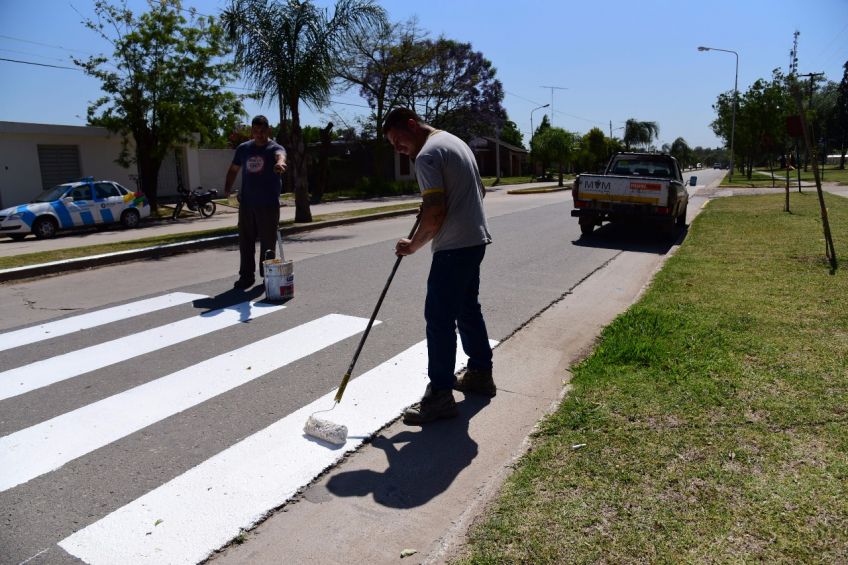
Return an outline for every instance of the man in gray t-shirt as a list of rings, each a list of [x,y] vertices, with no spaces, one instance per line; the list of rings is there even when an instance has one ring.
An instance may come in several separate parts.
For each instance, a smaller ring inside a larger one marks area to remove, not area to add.
[[[452,388],[494,396],[497,392],[492,376],[492,351],[478,298],[480,279],[480,267],[487,245],[492,242],[483,207],[485,193],[474,156],[467,144],[449,133],[431,128],[413,110],[396,109],[385,119],[384,132],[396,150],[415,159],[415,168],[422,196],[420,224],[411,238],[399,240],[396,246],[396,256],[411,255],[430,241],[433,255],[427,286],[425,309],[429,384],[421,402],[406,410],[404,414],[405,423],[420,424],[456,416],[459,412],[452,393]],[[464,352],[469,356],[468,369],[461,379],[457,380],[454,373],[456,354],[456,332],[458,328]]]

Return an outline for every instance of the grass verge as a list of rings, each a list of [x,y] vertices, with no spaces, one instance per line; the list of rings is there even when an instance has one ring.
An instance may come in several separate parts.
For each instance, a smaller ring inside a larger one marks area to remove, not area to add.
[[[237,234],[237,227],[232,227],[184,233],[171,234],[118,242],[55,250],[4,257],[0,257],[0,269],[4,269],[34,265],[56,261],[131,250],[214,237]],[[378,213],[409,209],[419,207],[417,202],[323,214],[313,215],[313,223],[318,223],[333,220],[356,217]],[[280,222],[281,227],[296,225],[293,220],[285,220]]]
[[[735,173],[733,182],[729,183],[729,173],[722,181],[721,186],[767,187],[772,187],[771,171],[767,169],[758,169],[762,173],[767,173],[765,175],[754,172],[750,180],[744,175]],[[848,169],[840,169],[836,166],[829,165],[823,168],[820,167],[820,173],[823,173],[823,182],[848,182]],[[785,187],[785,178],[786,170],[774,170],[775,184],[777,188],[781,188]],[[814,175],[811,167],[809,167],[807,172],[801,171],[800,176],[802,183],[815,183]],[[798,171],[790,171],[790,190],[793,188],[797,189],[798,177]]]
[[[573,369],[572,388],[555,413],[542,421],[529,449],[503,486],[500,498],[470,532],[460,563],[845,563],[848,558],[848,313],[848,292],[848,200],[825,193],[836,250],[844,265],[832,272],[825,258],[818,200],[813,194],[790,194],[792,214],[782,212],[783,195],[713,199],[693,223],[686,241],[658,274],[643,298],[604,329],[594,354]]]

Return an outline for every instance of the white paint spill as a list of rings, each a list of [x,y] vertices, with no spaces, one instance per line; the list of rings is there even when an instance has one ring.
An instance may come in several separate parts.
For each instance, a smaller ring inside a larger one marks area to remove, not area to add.
[[[156,380],[9,435],[0,439],[0,491],[4,491],[58,468],[64,464],[150,425],[205,401],[358,333],[364,331],[369,320],[336,314],[331,314]]]
[[[0,334],[0,351],[2,351],[84,330],[190,302],[208,297],[204,295],[177,292],[134,302],[43,324],[37,326]]]
[[[161,563],[190,565],[200,562],[239,534],[241,530],[251,528],[272,509],[282,504],[325,469],[333,464],[398,415],[403,408],[419,400],[427,385],[427,342],[421,342],[350,382],[343,400],[331,413],[333,422],[347,425],[350,431],[346,444],[338,449],[304,435],[302,427],[311,413],[333,407],[333,391],[105,517],[59,542],[60,547],[91,565],[135,565]],[[459,347],[457,370],[467,361]]]
[[[114,364],[128,361],[133,358],[231,326],[237,323],[248,321],[284,308],[286,306],[255,302],[244,303],[202,314],[198,316],[141,332],[125,337],[58,356],[0,373],[0,400],[6,399]]]

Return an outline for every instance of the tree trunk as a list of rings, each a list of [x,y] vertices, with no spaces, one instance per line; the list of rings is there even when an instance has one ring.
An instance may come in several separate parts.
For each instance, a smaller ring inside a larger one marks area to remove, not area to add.
[[[290,145],[287,128],[287,110],[281,93],[278,97],[280,112],[280,129],[277,135],[277,143],[284,147],[288,153]],[[291,169],[290,166],[283,175],[283,183],[282,192],[286,193],[291,192]]]
[[[158,211],[158,174],[161,167],[162,160],[157,160],[150,155],[150,148],[143,143],[137,143],[137,154],[139,173],[141,177],[141,190],[145,193],[152,212]]]
[[[295,223],[312,223],[312,217],[309,200],[306,155],[302,132],[299,121],[299,114],[296,103],[291,107],[292,115],[292,124],[290,136],[292,148],[289,164],[292,170],[293,186],[295,197]]]

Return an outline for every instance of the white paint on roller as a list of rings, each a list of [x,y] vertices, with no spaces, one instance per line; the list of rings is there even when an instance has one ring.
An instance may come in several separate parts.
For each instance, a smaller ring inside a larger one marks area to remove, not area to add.
[[[190,302],[208,297],[204,295],[177,292],[71,317],[11,332],[0,334],[0,351],[2,351],[84,330]]]
[[[0,439],[0,491],[4,491],[58,468],[64,464],[161,420],[185,410],[340,341],[363,331],[367,325],[367,319],[331,314],[156,380],[9,435]]]
[[[283,309],[286,306],[257,302],[246,302],[141,332],[122,338],[54,357],[0,373],[0,400],[12,397],[114,364],[128,361],[133,358],[243,322]]]
[[[330,421],[310,416],[305,425],[303,431],[306,434],[336,445],[343,445],[346,441],[348,432],[348,428],[344,425],[336,424]]]
[[[420,399],[428,381],[426,374],[427,356],[426,342],[421,342],[350,382],[342,402],[331,411],[316,415],[348,426],[350,433],[344,446],[337,448],[304,435],[302,427],[311,413],[333,407],[333,391],[125,506],[59,542],[62,548],[91,565],[136,565],[157,563],[196,564],[265,517],[270,510],[281,505],[315,477],[400,414],[401,410]],[[457,370],[467,361],[458,349]]]

